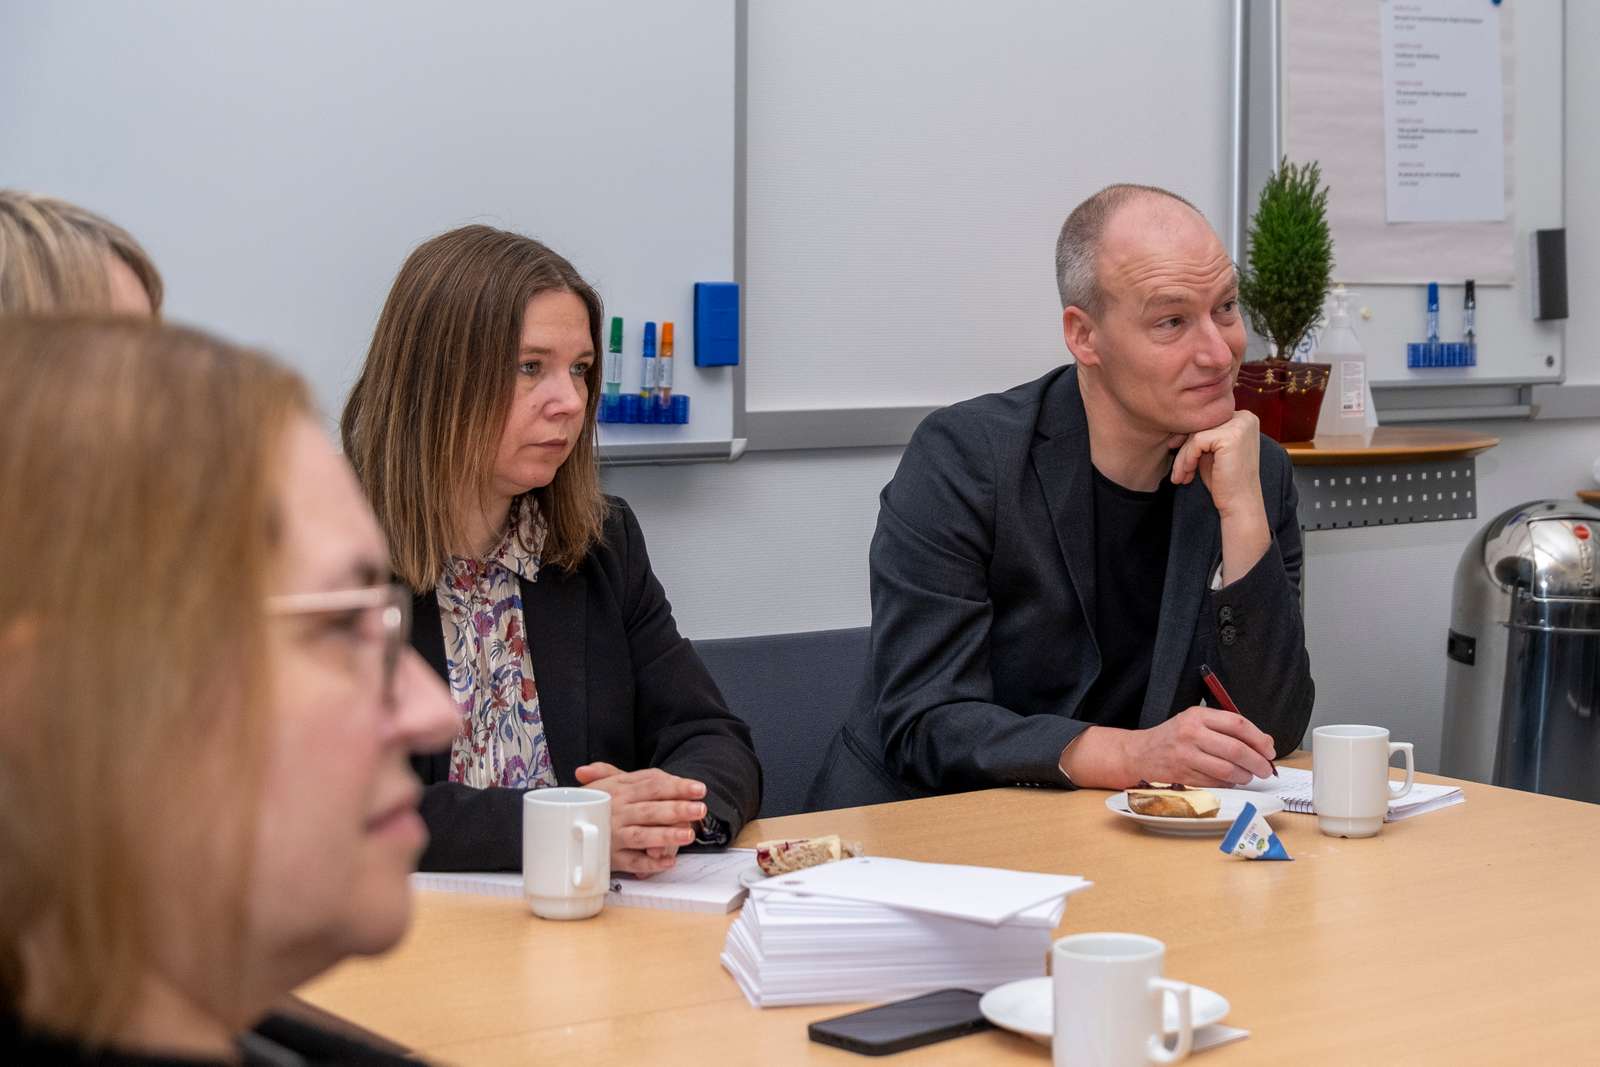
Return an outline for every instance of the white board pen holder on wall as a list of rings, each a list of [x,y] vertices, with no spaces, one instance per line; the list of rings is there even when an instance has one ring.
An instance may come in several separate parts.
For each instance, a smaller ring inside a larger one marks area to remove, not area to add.
[[[677,393],[665,401],[655,396],[647,397],[631,394],[602,397],[597,421],[606,424],[685,425],[689,420],[689,396]]]
[[[1477,347],[1475,343],[1461,342],[1415,342],[1407,344],[1407,369],[1423,369],[1473,367],[1477,365]]]
[[[605,387],[598,413],[598,422],[609,424],[686,425],[689,418],[689,396],[673,393],[674,325],[670,320],[661,324],[658,343],[657,322],[644,322],[641,357],[641,383],[639,392],[625,394],[621,392],[624,321],[622,317],[612,317],[604,369]]]
[[[637,393],[623,391],[624,321],[621,316],[611,318],[604,367],[604,389],[597,418],[601,424],[686,425],[689,420],[689,396],[673,391],[675,354],[674,322],[645,321],[640,341],[640,386]],[[736,283],[702,282],[694,285],[693,322],[694,365],[700,368],[734,366],[739,363],[739,288]]]

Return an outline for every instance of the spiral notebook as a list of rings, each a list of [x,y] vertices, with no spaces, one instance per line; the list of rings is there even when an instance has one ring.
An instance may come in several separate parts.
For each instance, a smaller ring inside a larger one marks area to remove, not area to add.
[[[1303,814],[1315,814],[1313,803],[1313,775],[1311,771],[1286,767],[1278,767],[1279,777],[1270,779],[1256,779],[1241,788],[1271,794],[1283,801],[1286,810]],[[1390,822],[1412,817],[1464,802],[1465,796],[1458,786],[1416,783],[1405,797],[1390,800],[1385,821]]]

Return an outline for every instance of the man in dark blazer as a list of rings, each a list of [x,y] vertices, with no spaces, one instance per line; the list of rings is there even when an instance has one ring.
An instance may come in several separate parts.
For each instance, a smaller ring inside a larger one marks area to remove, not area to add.
[[[1026,385],[945,408],[921,423],[884,493],[870,554],[874,707],[842,727],[812,793],[815,805],[833,807],[1009,784],[1126,788],[1142,780],[1228,786],[1271,773],[1270,760],[1300,743],[1314,698],[1298,596],[1302,552],[1291,466],[1282,448],[1260,434],[1254,415],[1233,409],[1232,383],[1246,346],[1235,267],[1199,211],[1171,192],[1122,184],[1102,191],[1074,210],[1061,231],[1056,254],[1065,341],[1076,361]],[[1222,678],[1243,715],[1204,705],[1203,662]]]

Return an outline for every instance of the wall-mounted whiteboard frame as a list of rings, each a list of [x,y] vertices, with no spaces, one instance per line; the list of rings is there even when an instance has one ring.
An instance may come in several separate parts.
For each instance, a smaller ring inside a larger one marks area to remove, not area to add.
[[[1565,55],[1565,2],[1502,4],[1502,17],[1513,18],[1514,54],[1507,59],[1514,76],[1511,122],[1516,142],[1510,178],[1517,280],[1512,286],[1478,286],[1479,364],[1473,368],[1416,370],[1406,367],[1405,343],[1422,339],[1426,298],[1424,285],[1351,283],[1371,317],[1357,322],[1383,421],[1427,421],[1536,415],[1533,387],[1559,385],[1565,378],[1565,331],[1562,323],[1533,321],[1527,290],[1529,231],[1564,225]],[[1266,0],[1249,5],[1246,47],[1249,78],[1270,90],[1252,95],[1246,139],[1248,207],[1285,149],[1284,22],[1318,0]],[[1440,264],[1441,310],[1447,339],[1460,317],[1461,279],[1449,277],[1447,264]],[[1564,408],[1554,403],[1551,415]]]
[[[693,366],[692,283],[730,280],[735,266],[736,0],[595,0],[580,4],[469,0],[443,7],[421,0],[287,1],[264,5],[217,4],[207,0],[108,0],[93,4],[0,5],[0,184],[66,197],[122,223],[144,243],[167,279],[167,315],[270,350],[306,374],[329,418],[336,417],[364,356],[387,290],[408,251],[430,235],[478,221],[537,236],[571,259],[628,327],[626,386],[637,388],[641,321],[672,319],[677,325],[676,390],[691,396],[691,422],[683,427],[602,427],[602,456],[610,462],[734,455],[734,375]]]
[[[1235,258],[1243,253],[1248,220],[1261,186],[1282,152],[1281,0],[1234,0],[1214,13],[1227,26],[1227,64],[1208,56],[1212,70],[1227,70],[1227,81],[1216,90],[1227,97],[1228,134],[1215,165],[1226,171],[1227,191],[1221,209],[1209,212]],[[1505,417],[1574,417],[1592,408],[1592,396],[1562,400],[1578,387],[1562,387],[1561,327],[1538,326],[1536,343],[1554,338],[1554,347],[1544,347],[1556,362],[1542,374],[1494,374],[1491,360],[1476,371],[1471,389],[1432,389],[1451,380],[1451,372],[1378,381],[1380,411],[1388,421]],[[904,445],[919,422],[939,405],[923,402],[830,408],[822,406],[753,406],[745,370],[736,384],[736,432],[755,450],[805,449]],[[1534,130],[1519,153],[1517,184],[1528,193],[1521,214],[1541,226],[1559,225],[1565,193],[1559,167],[1549,165],[1550,153],[1560,160],[1564,87],[1559,64],[1550,69],[1548,54],[1560,55],[1564,4],[1540,13],[1521,40],[1546,50],[1545,69],[1523,74],[1532,81],[1517,93],[1525,108],[1544,107],[1543,119],[1519,115],[1518,124]],[[1393,292],[1363,296],[1382,321],[1400,321],[1412,298],[1397,286]],[[1482,315],[1494,317],[1496,335],[1527,318],[1520,311],[1500,306],[1506,295],[1490,293]],[[754,361],[783,357],[758,340],[749,353]],[[744,257],[749,242],[745,208],[740,206],[740,254]],[[742,63],[748,64],[748,33],[741,33]],[[1372,345],[1385,343],[1382,336],[1368,327]],[[741,96],[749,90],[748,78],[741,80]],[[864,350],[863,359],[875,359],[876,352]],[[746,182],[740,182],[740,194],[747,197]]]
[[[1231,224],[1231,138],[1237,135],[1228,62],[1233,51],[1235,8],[1224,0],[1122,6],[1041,2],[982,7],[953,3],[771,5],[758,8],[748,49],[744,267],[748,364],[735,391],[744,415],[735,422],[754,450],[903,445],[929,410],[977,393],[1008,388],[1069,360],[1060,332],[1051,259],[1056,232],[1070,207],[1102,185],[1123,179],[1153,182],[1190,194],[1223,233]],[[775,399],[769,377],[780,371],[792,387],[805,374],[847,385],[841,392],[801,387]],[[904,384],[900,397],[870,380],[889,361]],[[784,292],[764,283],[781,261]],[[777,54],[764,34],[778,34],[784,48]],[[840,197],[830,182],[845,187],[857,200]]]

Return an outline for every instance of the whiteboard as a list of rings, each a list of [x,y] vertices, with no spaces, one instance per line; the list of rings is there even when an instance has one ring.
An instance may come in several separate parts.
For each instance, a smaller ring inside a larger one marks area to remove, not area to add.
[[[1168,187],[1198,204],[1221,234],[1229,225],[1231,5],[1224,0],[1142,0],[1137,5],[1037,0],[973,3],[968,0],[812,0],[750,5],[746,233],[746,409],[842,409],[947,403],[1023,382],[1067,361],[1054,276],[1054,243],[1063,220],[1078,202],[1108,183],[1129,180]]]
[[[641,322],[672,319],[677,331],[676,391],[692,396],[689,426],[603,429],[604,442],[727,441],[732,433],[733,388],[729,370],[693,368],[692,283],[733,279],[734,0],[599,0],[562,4],[509,0],[217,3],[208,0],[0,5],[0,184],[65,197],[121,222],[146,246],[167,280],[168,315],[268,349],[306,373],[325,412],[335,417],[364,357],[381,304],[404,257],[422,239],[476,221],[534,235],[568,257],[628,326],[627,386],[638,387]]]
[[[1527,284],[1531,230],[1564,226],[1564,67],[1559,60],[1565,48],[1563,3],[1549,2],[1507,3],[1496,7],[1510,50],[1501,57],[1507,77],[1507,127],[1513,138],[1508,172],[1513,278],[1508,285],[1476,285],[1478,364],[1473,368],[1411,369],[1406,366],[1406,343],[1426,340],[1426,285],[1362,284],[1359,278],[1350,281],[1367,316],[1355,321],[1375,384],[1471,384],[1497,380],[1554,381],[1564,373],[1564,325],[1533,320]],[[1313,0],[1283,0],[1284,149],[1293,160],[1306,158],[1296,143],[1296,116],[1310,96],[1312,106],[1336,98],[1347,119],[1340,126],[1362,142],[1327,175],[1333,198],[1339,196],[1339,169],[1360,158],[1363,172],[1346,178],[1381,194],[1367,197],[1373,213],[1382,213],[1382,93],[1377,2],[1329,5]],[[1460,340],[1464,277],[1447,256],[1437,256],[1428,266],[1440,284],[1440,340]],[[1367,230],[1383,230],[1386,239],[1402,244],[1416,228],[1407,224],[1383,224],[1380,217],[1368,220]],[[1329,49],[1352,43],[1350,62],[1328,64]],[[1464,224],[1468,232],[1486,224]]]

